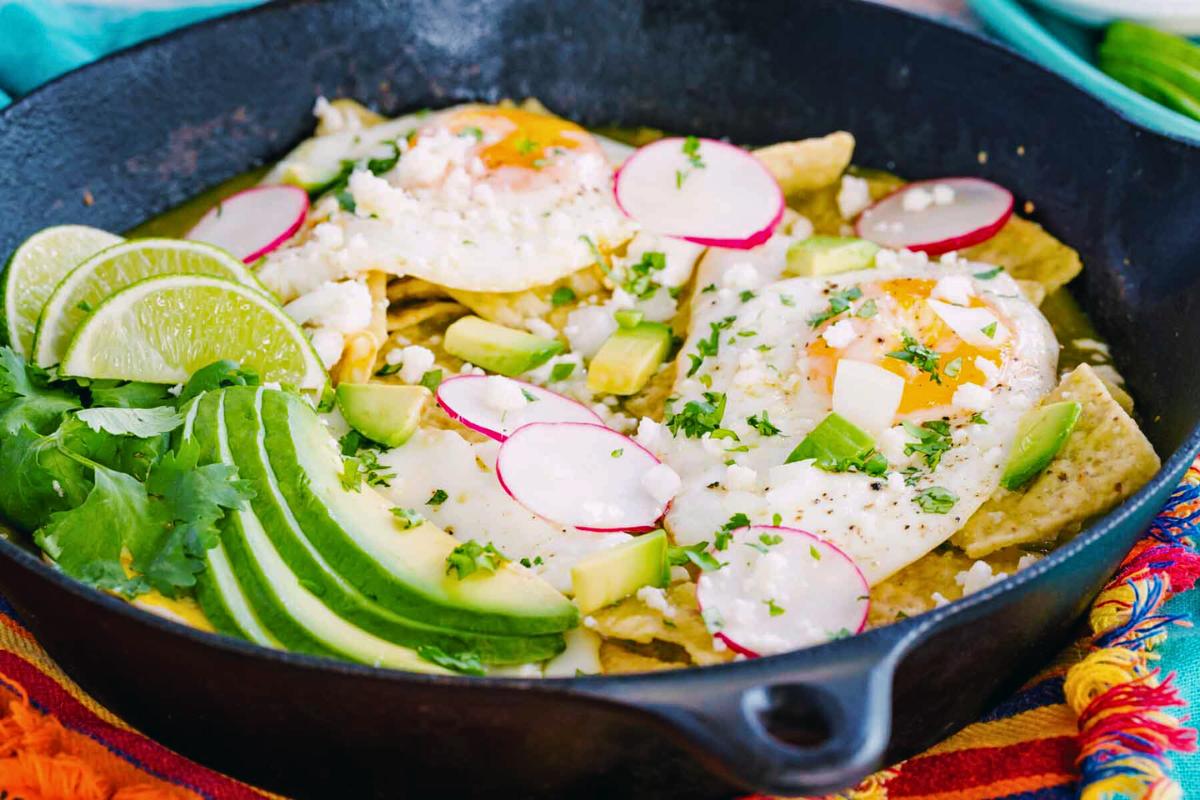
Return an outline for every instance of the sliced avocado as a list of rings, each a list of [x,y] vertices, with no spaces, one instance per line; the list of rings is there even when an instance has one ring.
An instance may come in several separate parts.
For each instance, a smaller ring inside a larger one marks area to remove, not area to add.
[[[449,654],[474,653],[485,663],[504,664],[526,663],[551,658],[564,648],[563,637],[557,633],[534,636],[502,636],[452,631],[397,615],[378,605],[334,571],[305,537],[303,530],[281,494],[277,477],[270,468],[258,409],[264,390],[258,387],[233,387],[224,391],[224,418],[228,451],[242,478],[251,481],[256,490],[251,506],[272,546],[299,580],[315,594],[326,607],[351,624],[388,642],[411,647],[434,646]]]
[[[317,655],[334,655],[363,663],[421,672],[445,672],[440,668],[422,658],[414,650],[385,641],[344,620],[322,603],[318,596],[321,588],[302,581],[288,566],[271,541],[253,507],[229,511],[222,521],[221,538],[237,581],[255,614],[274,638],[289,650]],[[216,443],[217,456],[222,463],[235,464],[229,445],[229,433],[224,414],[225,392],[213,392],[205,397],[196,420],[195,436],[203,443]]]
[[[560,341],[545,338],[490,322],[474,316],[460,318],[445,330],[443,345],[446,352],[491,372],[507,376],[519,375],[544,363],[565,349]]]
[[[1009,460],[1001,479],[1002,486],[1011,491],[1017,490],[1048,466],[1069,437],[1077,422],[1082,411],[1080,403],[1073,401],[1062,401],[1038,407],[1028,412],[1021,421]]]
[[[672,331],[668,325],[654,322],[638,322],[635,326],[618,328],[602,346],[590,363],[588,369],[588,387],[592,392],[620,395],[631,395],[641,390],[655,373],[670,350]]]
[[[218,539],[217,544],[206,552],[204,570],[197,576],[196,599],[209,622],[220,632],[230,636],[247,639],[263,646],[277,648],[282,646],[268,631],[254,612],[233,571],[223,539]],[[218,441],[208,432],[215,429],[215,421],[219,408],[216,402],[207,395],[201,395],[187,405],[184,415],[184,423],[178,435],[185,440],[196,439],[201,446],[201,463],[211,463],[219,459]]]
[[[831,471],[842,471],[870,456],[875,446],[874,438],[838,414],[832,412],[807,434],[787,458],[785,464],[814,458],[818,467]]]
[[[792,244],[788,250],[785,274],[805,277],[829,275],[872,268],[880,246],[861,238],[817,235]]]
[[[593,555],[575,564],[571,571],[575,603],[584,615],[616,602],[635,593],[644,586],[663,587],[668,585],[670,576],[667,555],[668,544],[665,530],[659,529]]]
[[[1099,63],[1103,72],[1137,92],[1166,107],[1200,121],[1200,98],[1195,97],[1164,76],[1157,70],[1149,69],[1142,65],[1126,59],[1117,59],[1105,58]]]
[[[422,386],[375,384],[351,384],[341,383],[336,390],[336,400],[344,418],[350,426],[368,438],[389,447],[396,447],[405,443],[417,429],[427,400],[432,396],[430,390]]]
[[[275,390],[263,390],[261,408],[265,450],[282,495],[311,545],[332,568],[372,600],[398,615],[453,630],[510,635],[558,634],[578,624],[578,612],[574,605],[541,578],[507,564],[493,573],[481,572],[464,579],[447,573],[447,558],[459,542],[430,522],[399,530],[389,503],[368,485],[355,492],[342,485],[343,464],[334,442],[315,413],[300,397]]]
[[[281,183],[297,186],[315,197],[327,188],[342,175],[345,161],[350,151],[350,141],[343,133],[306,139],[279,162],[263,180],[267,183]]]

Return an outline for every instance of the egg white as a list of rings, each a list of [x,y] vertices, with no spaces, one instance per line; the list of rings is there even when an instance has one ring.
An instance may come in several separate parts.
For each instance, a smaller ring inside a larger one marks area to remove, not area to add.
[[[778,236],[752,251],[709,250],[698,270],[690,333],[681,353],[695,353],[697,341],[710,334],[710,323],[734,317],[721,334],[720,350],[692,379],[685,376],[689,361],[682,360],[670,408],[678,410],[707,391],[725,393],[726,403],[723,426],[737,434],[739,440],[673,436],[663,427],[643,432],[656,452],[681,475],[683,487],[664,522],[681,545],[713,540],[719,527],[737,513],[746,514],[753,523],[797,527],[825,538],[850,555],[874,585],[948,539],[997,487],[1020,417],[1054,386],[1058,345],[1047,322],[1005,273],[985,281],[974,277],[982,267],[948,257],[938,265],[917,254],[883,252],[875,269],[823,278],[781,279],[789,237]],[[904,277],[936,279],[958,275],[970,281],[973,292],[999,312],[1014,331],[1009,358],[992,383],[985,424],[972,423],[969,410],[953,414],[953,446],[934,469],[908,487],[899,469],[921,463],[919,454],[904,455],[904,443],[913,440],[898,423],[874,437],[889,463],[889,474],[880,478],[857,472],[834,473],[821,470],[808,461],[783,464],[794,448],[831,410],[830,392],[803,372],[801,355],[816,332],[808,320],[829,307],[829,292]],[[926,513],[913,499],[931,485],[943,487],[959,497],[947,514]],[[765,410],[781,435],[764,436],[746,421]],[[709,374],[710,387],[697,379]],[[755,295],[743,302],[746,290]]]

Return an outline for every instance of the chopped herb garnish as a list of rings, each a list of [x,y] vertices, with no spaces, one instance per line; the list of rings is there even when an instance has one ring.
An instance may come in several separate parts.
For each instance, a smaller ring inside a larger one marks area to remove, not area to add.
[[[715,534],[714,547],[717,550],[725,550],[728,546],[729,542],[732,537],[732,532],[741,528],[747,527],[751,524],[748,516],[741,511],[732,515],[727,522],[722,525]]]
[[[942,487],[934,486],[926,489],[916,495],[913,500],[921,509],[924,513],[945,514],[954,506],[958,499],[956,494]]]
[[[393,375],[399,372],[403,366],[400,362],[395,364],[386,364],[374,374],[378,377],[384,377]]]
[[[997,322],[993,321],[986,326],[980,329],[983,334],[989,338],[993,338],[996,332],[997,328]]]
[[[809,552],[811,557],[815,560],[819,561],[821,559],[821,555],[819,550],[815,544],[810,544]]]
[[[671,566],[685,566],[690,563],[696,566],[702,571],[713,571],[721,568],[725,565],[716,559],[711,553],[707,552],[708,542],[702,542],[689,546],[672,546],[668,548],[668,561]]]
[[[748,290],[744,290],[739,293],[740,301],[744,303],[749,301],[755,298],[756,294],[752,291]]]
[[[905,456],[920,452],[927,467],[931,470],[937,467],[943,454],[951,448],[951,439],[949,423],[943,420],[928,420],[919,426],[909,421],[904,421],[902,425],[907,433],[917,441],[906,443],[904,450]]]
[[[538,142],[527,137],[522,137],[514,145],[518,153],[522,155],[529,155],[539,148]]]
[[[619,327],[628,329],[637,327],[644,317],[644,312],[640,309],[623,309],[615,312],[613,316]]]
[[[390,487],[390,481],[396,477],[395,473],[390,471],[378,462],[377,453],[370,449],[360,449],[356,456],[343,458],[342,487],[348,491],[361,491],[361,486],[364,481],[370,486],[377,486]]]
[[[734,316],[728,316],[717,322],[710,323],[710,332],[708,337],[698,340],[696,344],[697,353],[688,355],[691,362],[687,377],[694,375],[699,369],[705,358],[718,355],[720,345],[720,335],[722,331],[729,328],[737,318]]]
[[[782,523],[782,515],[778,513],[774,513],[772,517],[772,525],[775,527],[780,527]]]
[[[930,375],[930,379],[934,382],[940,384],[941,378],[938,369],[941,356],[939,353],[917,341],[907,330],[902,330],[901,334],[904,349],[886,353],[887,357],[893,358],[911,364]]]
[[[842,628],[828,633],[830,640],[838,640],[848,638],[852,635],[851,631],[847,628]]]
[[[93,311],[93,306],[85,300],[80,300],[76,305],[77,309],[86,313],[89,313]]]
[[[702,400],[690,400],[679,412],[666,414],[665,423],[673,436],[682,431],[686,438],[700,438],[706,433],[711,433],[719,429],[725,412],[726,398],[725,393],[705,392]]]
[[[992,280],[1003,271],[1003,267],[996,267],[996,268],[982,272],[974,273],[974,278],[981,280]]]
[[[530,568],[544,564],[543,558],[540,555],[531,560],[528,558],[521,558],[519,563],[526,568]]]
[[[425,520],[421,514],[413,509],[407,508],[393,507],[390,512],[397,517],[399,526],[402,530],[406,530],[421,525]]]
[[[564,380],[572,374],[576,366],[575,362],[560,362],[553,365],[550,375],[551,382],[559,382]]]
[[[958,376],[961,371],[963,362],[962,357],[956,357],[956,358],[947,363],[943,369],[944,374],[952,378]]]
[[[777,605],[774,599],[770,599],[763,601],[768,607],[769,611],[769,615],[773,617],[781,615],[785,613],[785,609]]]
[[[861,304],[854,315],[862,319],[874,317],[877,313],[877,306],[876,302],[873,298],[869,298]]]
[[[665,253],[656,251],[646,251],[638,262],[628,266],[621,288],[631,295],[641,300],[651,299],[661,285],[653,280],[652,273],[659,272],[665,268],[666,264]]]
[[[850,309],[852,301],[859,299],[863,295],[860,287],[852,287],[848,289],[834,292],[829,296],[829,308],[811,317],[808,321],[811,327],[816,327],[829,320],[836,317]]]
[[[780,303],[785,306],[790,307],[794,306],[795,304],[794,298],[790,295],[786,294],[780,294],[779,297]]]
[[[685,138],[682,151],[688,159],[691,166],[695,168],[704,168],[705,165],[699,154],[700,140],[694,136],[689,136]]]
[[[522,388],[521,392],[523,396],[527,402],[536,402],[540,399],[528,390],[528,389]]]
[[[716,292],[717,288],[715,283],[710,283],[701,289],[701,293],[711,293]]]
[[[610,275],[612,270],[611,266],[605,258],[591,237],[585,234],[579,237],[587,246],[591,252],[594,260],[594,264],[606,275]]]
[[[975,412],[972,416],[970,421],[974,424],[985,425],[989,423],[982,412]]]
[[[899,472],[904,476],[904,481],[905,485],[910,487],[915,486],[918,481],[924,474],[920,467],[914,466],[907,466]]]
[[[614,458],[620,458],[624,452],[623,448],[619,448],[610,452],[610,456]]]
[[[439,506],[447,500],[449,496],[447,492],[439,488],[434,491],[426,504],[427,505],[436,507]]]
[[[418,383],[431,391],[435,392],[442,381],[443,373],[441,369],[436,369],[425,372]]]
[[[490,542],[484,546],[474,540],[458,545],[446,558],[446,574],[456,573],[459,581],[478,571],[493,573],[508,560]]]
[[[778,435],[782,432],[777,426],[770,422],[768,411],[764,409],[760,414],[753,415],[747,418],[747,423],[762,435],[767,437]]]
[[[467,126],[459,130],[458,135],[462,136],[473,137],[478,141],[483,139],[484,133],[480,127],[476,126]]]
[[[575,301],[577,296],[574,290],[567,286],[560,286],[554,290],[551,296],[551,303],[553,307],[559,307]]]
[[[830,413],[808,433],[787,458],[785,464],[812,459],[818,468],[831,472],[857,471],[873,476],[882,476],[887,470],[887,459],[875,449],[875,442],[871,436],[838,414]]]
[[[780,544],[783,540],[781,535],[762,533],[756,542],[748,542],[745,544],[761,553],[766,554],[771,546]]]

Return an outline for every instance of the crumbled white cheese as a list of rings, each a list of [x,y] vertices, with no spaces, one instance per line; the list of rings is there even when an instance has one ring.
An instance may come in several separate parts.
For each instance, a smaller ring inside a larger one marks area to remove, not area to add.
[[[868,180],[850,175],[844,175],[836,198],[839,211],[842,217],[848,220],[854,218],[871,204],[871,199]]]
[[[853,320],[847,318],[839,321],[830,326],[822,333],[822,337],[831,348],[840,349],[849,345],[857,338],[858,333]]]
[[[656,502],[666,503],[677,495],[682,485],[681,477],[666,463],[658,463],[644,474],[641,481],[641,485]]]
[[[638,443],[647,449],[653,452],[657,452],[657,447],[661,439],[662,435],[663,426],[649,417],[643,417],[639,420],[635,439]]]
[[[431,370],[435,363],[435,355],[426,347],[409,345],[399,351],[400,355],[399,362],[403,365],[399,373],[400,378],[404,383],[415,384],[420,382],[425,373]],[[388,363],[392,363],[389,358]]]
[[[650,586],[642,586],[636,593],[636,597],[648,607],[659,612],[664,619],[676,619],[677,611],[669,602],[663,589]]]
[[[920,186],[916,186],[907,190],[902,197],[902,206],[904,211],[909,212],[920,212],[925,210],[931,206],[934,202],[934,196],[930,191]]]
[[[797,241],[801,241],[809,238],[813,235],[815,229],[813,223],[806,217],[795,212],[789,208],[785,214],[785,219],[781,226],[788,235],[793,239]]]
[[[572,311],[568,316],[564,332],[570,343],[571,349],[585,358],[590,358],[596,354],[604,343],[616,330],[618,325],[607,308],[599,306],[583,306]]]
[[[930,596],[934,603],[935,608],[939,608],[949,604],[951,601],[939,592],[935,592]]]
[[[327,134],[358,128],[359,119],[351,114],[344,114],[334,106],[323,96],[319,96],[315,102],[312,114],[319,120],[323,130]]]
[[[754,289],[760,284],[759,272],[751,262],[741,261],[733,264],[727,268],[722,275],[722,286],[739,291]]]
[[[554,339],[557,335],[557,331],[548,323],[544,320],[536,317],[529,317],[524,322],[525,327],[529,332],[541,337],[549,339]]]
[[[184,383],[179,383],[172,386],[167,389],[167,393],[175,397],[179,397],[181,395],[184,388]]]
[[[477,367],[469,362],[464,362],[459,369],[459,374],[470,375],[484,375],[487,373],[481,368]]]
[[[352,333],[368,328],[372,317],[372,298],[369,290],[362,282],[356,281],[333,282],[329,281],[292,301],[283,310],[299,324],[319,328],[327,328],[344,333]]]
[[[386,364],[390,366],[395,366],[401,364],[403,360],[403,348],[396,347],[387,352],[384,358]]]
[[[950,251],[941,255],[939,259],[940,264],[955,266],[960,263],[961,259],[957,251]]]
[[[311,335],[311,342],[322,363],[327,369],[331,368],[340,360],[344,344],[344,337],[341,332],[327,328],[320,328],[313,331]]]
[[[753,469],[736,464],[732,464],[727,467],[724,483],[726,488],[732,491],[752,491],[757,487],[758,473]]]
[[[973,383],[962,383],[957,389],[952,398],[952,405],[972,411],[982,411],[990,407],[992,400],[992,394],[981,385]]]
[[[960,306],[966,306],[974,294],[973,286],[970,279],[962,275],[947,275],[938,280],[931,293],[933,297]]]
[[[956,584],[962,587],[964,596],[981,590],[1006,577],[1008,573],[994,573],[991,565],[985,561],[979,560],[974,563],[969,570],[960,572],[955,577]]]
[[[60,498],[65,497],[65,493],[59,481],[55,479],[56,480],[52,480],[52,489]]]
[[[528,402],[519,383],[503,376],[494,375],[486,378],[485,383],[484,402],[490,407],[503,413],[524,408]]]
[[[936,184],[932,190],[932,198],[934,203],[939,206],[943,206],[951,204],[954,202],[956,195],[954,188],[946,184]]]

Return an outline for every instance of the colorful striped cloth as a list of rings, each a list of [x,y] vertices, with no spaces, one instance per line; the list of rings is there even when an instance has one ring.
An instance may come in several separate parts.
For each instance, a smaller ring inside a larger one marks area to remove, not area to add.
[[[1196,733],[1165,711],[1183,704],[1171,680],[1154,669],[1154,653],[1187,619],[1163,609],[1169,595],[1191,589],[1200,576],[1200,558],[1190,538],[1200,514],[1200,460],[1094,605],[1090,620],[1092,633],[1064,650],[1045,671],[979,721],[921,755],[879,773],[837,797],[846,800],[1053,800],[1080,797],[1084,800],[1119,797],[1170,800],[1184,796],[1170,772],[1170,754],[1195,750]],[[0,800],[259,800],[274,797],[196,764],[139,734],[93,701],[52,662],[6,604],[0,601]]]

